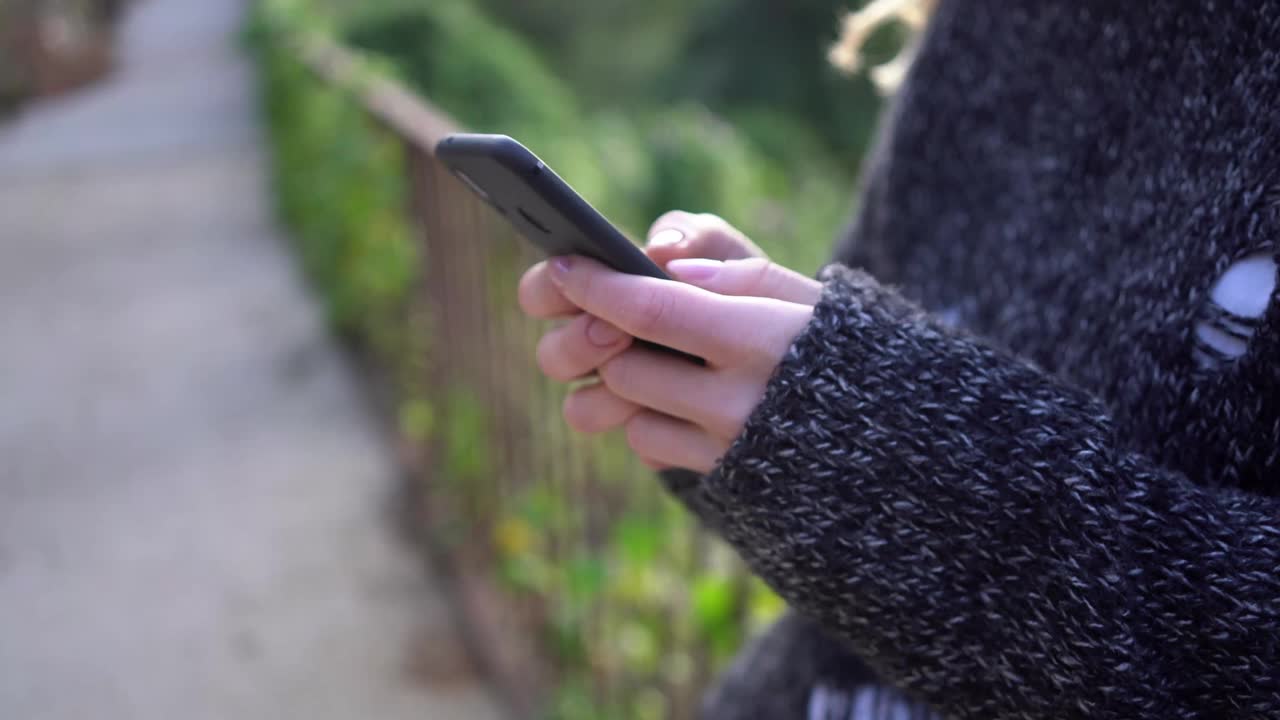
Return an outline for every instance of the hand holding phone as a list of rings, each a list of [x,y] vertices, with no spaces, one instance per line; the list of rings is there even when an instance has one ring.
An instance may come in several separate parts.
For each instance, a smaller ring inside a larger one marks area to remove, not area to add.
[[[581,255],[593,258],[620,272],[667,279],[667,275],[622,233],[525,146],[505,135],[452,134],[437,144],[436,154],[469,188],[507,219],[522,235],[549,255]]]
[[[532,318],[577,317],[548,331],[539,343],[539,364],[546,377],[565,382],[599,371],[600,381],[574,389],[565,399],[564,418],[579,432],[596,433],[625,428],[627,441],[640,460],[654,469],[685,468],[704,473],[712,471],[739,434],[788,348],[809,322],[822,289],[817,282],[758,258],[758,250],[722,220],[710,233],[698,233],[695,217],[706,223],[709,216],[663,217],[692,231],[692,238],[682,232],[681,253],[665,253],[670,270],[685,282],[674,283],[642,252],[525,148],[509,138],[497,136],[456,136],[441,143],[438,155],[479,195],[506,217],[522,235],[552,256],[584,256],[598,262],[562,257],[529,270],[521,287],[521,306]],[[694,247],[706,247],[708,237],[734,237],[730,252],[679,256]],[[632,341],[697,361],[676,361],[653,352],[635,351]],[[647,343],[637,338],[646,337],[708,360]]]
[[[520,234],[550,256],[579,255],[594,259],[619,272],[668,280],[669,276],[639,248],[526,147],[508,136],[460,133],[449,135],[437,144],[436,154],[466,186],[503,216]],[[643,344],[702,363],[700,359],[681,352],[638,340]]]

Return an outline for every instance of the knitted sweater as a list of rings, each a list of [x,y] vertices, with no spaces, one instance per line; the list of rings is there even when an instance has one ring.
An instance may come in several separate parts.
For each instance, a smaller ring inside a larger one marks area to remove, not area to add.
[[[1257,311],[1241,313],[1217,285],[1244,258],[1274,274],[1280,213],[1280,1],[942,0],[915,65],[885,124],[858,215],[837,255],[841,263],[824,271],[826,289],[812,322],[787,354],[744,431],[710,477],[668,474],[667,482],[797,610],[889,683],[956,718],[1059,718],[1280,717],[1280,301],[1264,292]],[[1232,334],[1236,345],[1208,342],[1214,329]]]

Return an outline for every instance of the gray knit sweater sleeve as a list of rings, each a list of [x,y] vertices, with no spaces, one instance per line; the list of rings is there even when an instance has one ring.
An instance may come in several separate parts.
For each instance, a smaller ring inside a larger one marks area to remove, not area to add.
[[[1100,403],[1035,367],[930,321],[923,312],[864,273],[834,266],[825,272],[826,290],[811,324],[792,346],[740,438],[696,493],[699,510],[788,602],[850,644],[885,680],[918,695],[949,716],[964,718],[1084,718],[1277,717],[1280,706],[1280,511],[1274,498],[1199,487],[1125,449]]]

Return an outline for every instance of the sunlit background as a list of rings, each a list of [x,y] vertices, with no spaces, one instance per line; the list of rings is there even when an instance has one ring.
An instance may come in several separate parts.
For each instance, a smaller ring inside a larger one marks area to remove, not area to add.
[[[702,691],[745,639],[779,613],[782,605],[633,461],[617,438],[584,440],[565,431],[558,416],[563,389],[541,382],[531,363],[537,329],[514,312],[514,281],[533,255],[431,158],[431,142],[449,128],[504,133],[520,138],[616,223],[638,238],[655,216],[674,208],[721,214],[779,261],[809,273],[819,266],[853,207],[856,177],[880,104],[866,79],[842,76],[825,62],[848,0],[70,0],[0,0],[0,718],[690,718]],[[900,38],[891,27],[872,42],[872,57],[890,57]]]

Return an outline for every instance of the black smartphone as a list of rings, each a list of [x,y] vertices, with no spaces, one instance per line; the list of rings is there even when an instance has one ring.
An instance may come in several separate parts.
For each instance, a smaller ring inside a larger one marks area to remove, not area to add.
[[[456,133],[447,136],[437,144],[436,155],[468,187],[506,218],[523,236],[550,255],[580,255],[590,257],[620,272],[664,279],[669,277],[622,233],[524,145],[505,135]]]
[[[444,138],[436,145],[436,157],[447,165],[460,180],[504,217],[526,238],[549,255],[580,255],[590,257],[619,272],[663,279],[670,277],[622,233],[524,145],[505,135],[455,133]],[[700,358],[639,339],[640,344],[704,364]]]

